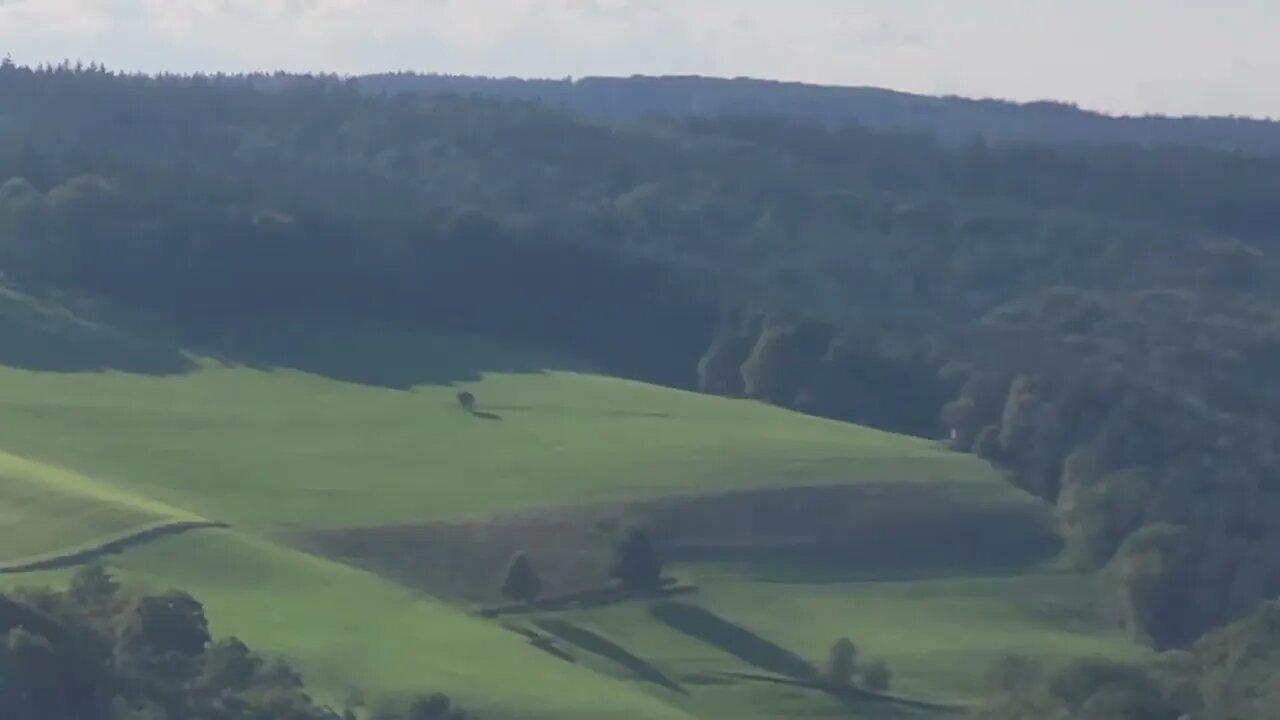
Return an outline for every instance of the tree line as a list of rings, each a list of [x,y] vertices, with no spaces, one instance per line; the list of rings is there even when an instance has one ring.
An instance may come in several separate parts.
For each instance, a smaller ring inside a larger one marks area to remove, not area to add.
[[[990,673],[988,695],[973,714],[984,720],[1040,720],[1046,718],[1068,720],[1200,720],[1270,718],[1280,702],[1280,667],[1275,650],[1280,642],[1280,605],[1270,601],[1242,621],[1212,631],[1185,650],[1168,651],[1145,663],[1126,663],[1093,658],[1054,663],[1013,656],[997,662]]]
[[[1054,144],[1125,144],[1202,146],[1260,154],[1280,153],[1280,125],[1273,121],[1239,117],[1109,116],[1084,110],[1070,103],[1044,101],[1019,103],[989,99],[923,96],[870,87],[838,87],[738,78],[662,76],[596,77],[533,80],[446,75],[429,75],[401,72],[357,77],[362,92],[476,95],[534,101],[613,121],[656,116],[673,117],[736,115],[778,117],[836,124],[854,122],[876,129],[927,132],[953,142],[966,142],[977,136],[994,143],[1035,142]],[[259,87],[272,88],[274,77],[260,77]]]

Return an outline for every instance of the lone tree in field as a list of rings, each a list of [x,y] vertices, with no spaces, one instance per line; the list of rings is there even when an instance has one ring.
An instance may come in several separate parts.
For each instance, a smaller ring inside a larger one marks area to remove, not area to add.
[[[644,531],[637,529],[630,529],[616,546],[614,562],[610,569],[610,577],[617,580],[625,590],[656,590],[662,586],[662,563],[650,538]]]
[[[463,391],[457,394],[457,400],[463,409],[470,413],[474,413],[475,409],[475,397],[471,392]]]
[[[833,684],[844,686],[852,685],[857,668],[857,649],[853,642],[846,638],[841,638],[832,646],[824,672],[826,680]]]
[[[542,582],[525,553],[520,552],[513,557],[508,567],[501,589],[502,597],[509,601],[524,603],[530,603],[538,597],[542,589]]]

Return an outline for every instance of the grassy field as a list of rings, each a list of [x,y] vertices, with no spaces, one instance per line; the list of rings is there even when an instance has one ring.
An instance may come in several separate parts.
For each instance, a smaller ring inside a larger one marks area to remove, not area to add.
[[[187,588],[207,603],[214,630],[292,659],[324,697],[338,702],[355,686],[375,696],[444,690],[488,717],[626,718],[860,716],[859,711],[788,689],[694,678],[685,695],[629,675],[646,661],[675,676],[751,667],[651,620],[642,603],[606,609],[581,617],[583,627],[618,645],[621,670],[595,652],[571,665],[533,648],[520,636],[375,575],[299,551],[288,543],[302,531],[501,516],[516,511],[732,490],[841,484],[911,486],[1005,509],[1031,505],[976,459],[944,451],[937,444],[798,415],[752,402],[714,398],[596,375],[562,357],[486,341],[339,318],[258,318],[183,336],[154,329],[145,340],[42,307],[31,345],[20,355],[0,358],[0,564],[70,552],[158,523],[202,518],[231,526],[154,540],[109,558],[113,569],[145,587]],[[1038,607],[1037,593],[1056,594],[1076,585],[1046,576],[999,581],[965,577],[900,584],[777,578],[720,563],[680,569],[703,585],[703,603],[806,657],[820,656],[835,637],[847,634],[893,663],[905,690],[932,697],[963,698],[971,693],[980,662],[1005,650],[1125,652],[1124,643]],[[462,412],[453,395],[462,387],[474,392],[487,419]],[[5,309],[17,295],[0,296],[0,335],[28,316]],[[58,580],[65,572],[0,575],[3,584]],[[66,360],[66,347],[96,349],[108,338],[111,351]]]
[[[454,402],[455,386],[417,385],[407,389],[349,382],[280,365],[249,367],[204,359],[195,371],[161,376],[115,372],[52,373],[0,368],[0,447],[67,468],[206,517],[253,529],[365,525],[497,513],[530,507],[766,485],[839,483],[900,478],[904,481],[977,481],[986,492],[1006,492],[975,459],[947,452],[931,443],[803,416],[751,402],[721,399],[588,374],[538,369],[535,355],[527,372],[488,373],[464,385],[498,421],[467,416]],[[352,344],[371,352],[370,363],[431,365],[436,349],[448,348],[457,367],[502,367],[505,348],[476,341],[404,332],[402,328],[362,324],[339,328],[318,324],[307,342],[309,354],[342,353]],[[288,344],[289,332],[275,339]]]
[[[1007,575],[901,578],[890,580],[765,581],[737,566],[699,565],[678,567],[677,575],[700,586],[696,604],[819,667],[834,641],[843,636],[854,641],[863,657],[885,659],[894,674],[893,692],[912,698],[963,705],[975,701],[985,686],[987,670],[995,660],[1009,654],[1062,659],[1097,656],[1138,659],[1144,652],[1121,633],[1105,626],[1096,615],[1089,578],[1046,570]],[[659,670],[693,688],[691,711],[718,716],[729,708],[743,717],[777,717],[808,706],[807,714],[820,715],[836,706],[833,700],[819,696],[760,694],[760,689],[740,680],[699,688],[695,679],[736,672],[768,672],[770,668],[752,664],[723,649],[655,623],[645,604],[631,604],[558,615],[601,634],[653,664]],[[877,717],[875,708],[866,716]]]
[[[674,720],[690,716],[624,683],[548,657],[513,634],[454,607],[446,606],[360,571],[230,531],[204,530],[139,546],[111,560],[111,570],[135,588],[158,591],[178,586],[205,603],[214,635],[235,635],[270,653],[291,658],[321,698],[338,706],[358,687],[368,697],[393,697],[443,689],[486,717],[573,718],[636,718]],[[58,584],[66,575],[66,570],[0,577],[1,584]]]
[[[81,475],[0,452],[0,572],[13,566],[82,550],[88,550],[139,533],[173,524],[200,521],[199,517],[141,496],[131,494]]]

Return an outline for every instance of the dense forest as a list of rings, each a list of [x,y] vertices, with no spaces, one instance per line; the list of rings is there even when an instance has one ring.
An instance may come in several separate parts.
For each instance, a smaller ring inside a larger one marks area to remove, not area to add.
[[[817,121],[834,126],[854,121],[869,128],[925,132],[955,143],[979,138],[997,143],[1032,142],[1055,144],[1121,144],[1202,146],[1258,154],[1280,153],[1280,123],[1236,117],[1109,116],[1080,109],[1067,103],[1045,101],[1026,103],[917,95],[870,87],[834,87],[739,78],[685,77],[586,77],[578,79],[535,80],[393,73],[359,77],[360,88],[368,92],[478,95],[499,98],[535,101],[605,120],[623,120],[647,117],[762,116]],[[261,87],[271,87],[271,80],[263,79]]]
[[[6,62],[0,72],[0,265],[9,281],[168,312],[191,324],[277,308],[322,308],[517,337],[576,353],[622,375],[714,393],[752,397],[805,412],[931,437],[993,460],[1016,483],[1057,506],[1075,563],[1101,572],[1116,621],[1156,648],[1186,647],[1208,630],[1245,617],[1280,592],[1280,268],[1280,157],[1183,146],[1113,146],[964,142],[821,120],[717,115],[600,121],[536,103],[441,94],[370,94],[357,81],[303,77],[205,77],[133,77],[92,67],[22,68]]]

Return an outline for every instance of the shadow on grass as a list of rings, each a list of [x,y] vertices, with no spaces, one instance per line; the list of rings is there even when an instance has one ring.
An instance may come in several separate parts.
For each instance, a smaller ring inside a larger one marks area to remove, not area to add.
[[[651,590],[631,590],[613,585],[592,588],[553,596],[543,597],[531,602],[506,604],[481,607],[477,612],[483,617],[495,618],[503,616],[526,615],[550,611],[577,610],[602,607],[619,603],[641,600],[652,600],[696,593],[698,589],[693,585],[682,585],[672,580],[660,588]]]
[[[653,617],[674,630],[715,647],[759,669],[799,680],[816,681],[820,674],[810,663],[779,646],[701,607],[675,602],[661,602],[652,606],[650,612]]]
[[[602,636],[586,629],[565,621],[552,619],[534,620],[534,625],[588,652],[601,656],[622,666],[643,680],[681,694],[688,694],[684,687],[672,680],[651,664],[639,657],[634,655],[621,646]]]
[[[861,564],[852,567],[840,564],[838,558],[826,563],[812,554],[804,555],[779,553],[732,559],[724,558],[716,561],[757,582],[781,584],[844,584],[861,582],[870,583],[906,583],[928,581],[1017,578],[1031,573],[1041,575],[1072,574],[1067,571],[1020,563],[989,563],[983,564],[936,562],[908,565],[896,565],[891,563]]]
[[[917,700],[884,693],[873,692],[849,685],[839,685],[819,680],[809,681],[751,673],[720,673],[727,678],[786,686],[823,693],[839,701],[847,707],[864,709],[869,705],[876,705],[876,717],[881,719],[933,717],[940,715],[952,716],[965,713],[967,709],[962,706]]]
[[[548,638],[537,636],[529,640],[529,644],[533,647],[561,660],[575,665],[577,661],[573,655],[555,645],[555,643]]]
[[[824,681],[816,668],[791,652],[703,608],[682,603],[666,602],[655,604],[651,609],[651,616],[677,631],[713,646],[769,674],[743,673],[718,673],[725,678],[770,683],[823,693],[850,710],[862,712],[874,706],[877,719],[916,718],[963,712],[963,708],[926,702],[863,690],[856,687],[834,685]]]
[[[604,417],[653,418],[668,418],[672,417],[671,413],[652,411],[630,411],[626,410],[597,408],[589,409],[571,406],[547,405],[489,405],[492,409],[496,410],[520,412],[525,411],[535,411],[541,415],[599,416]]]

